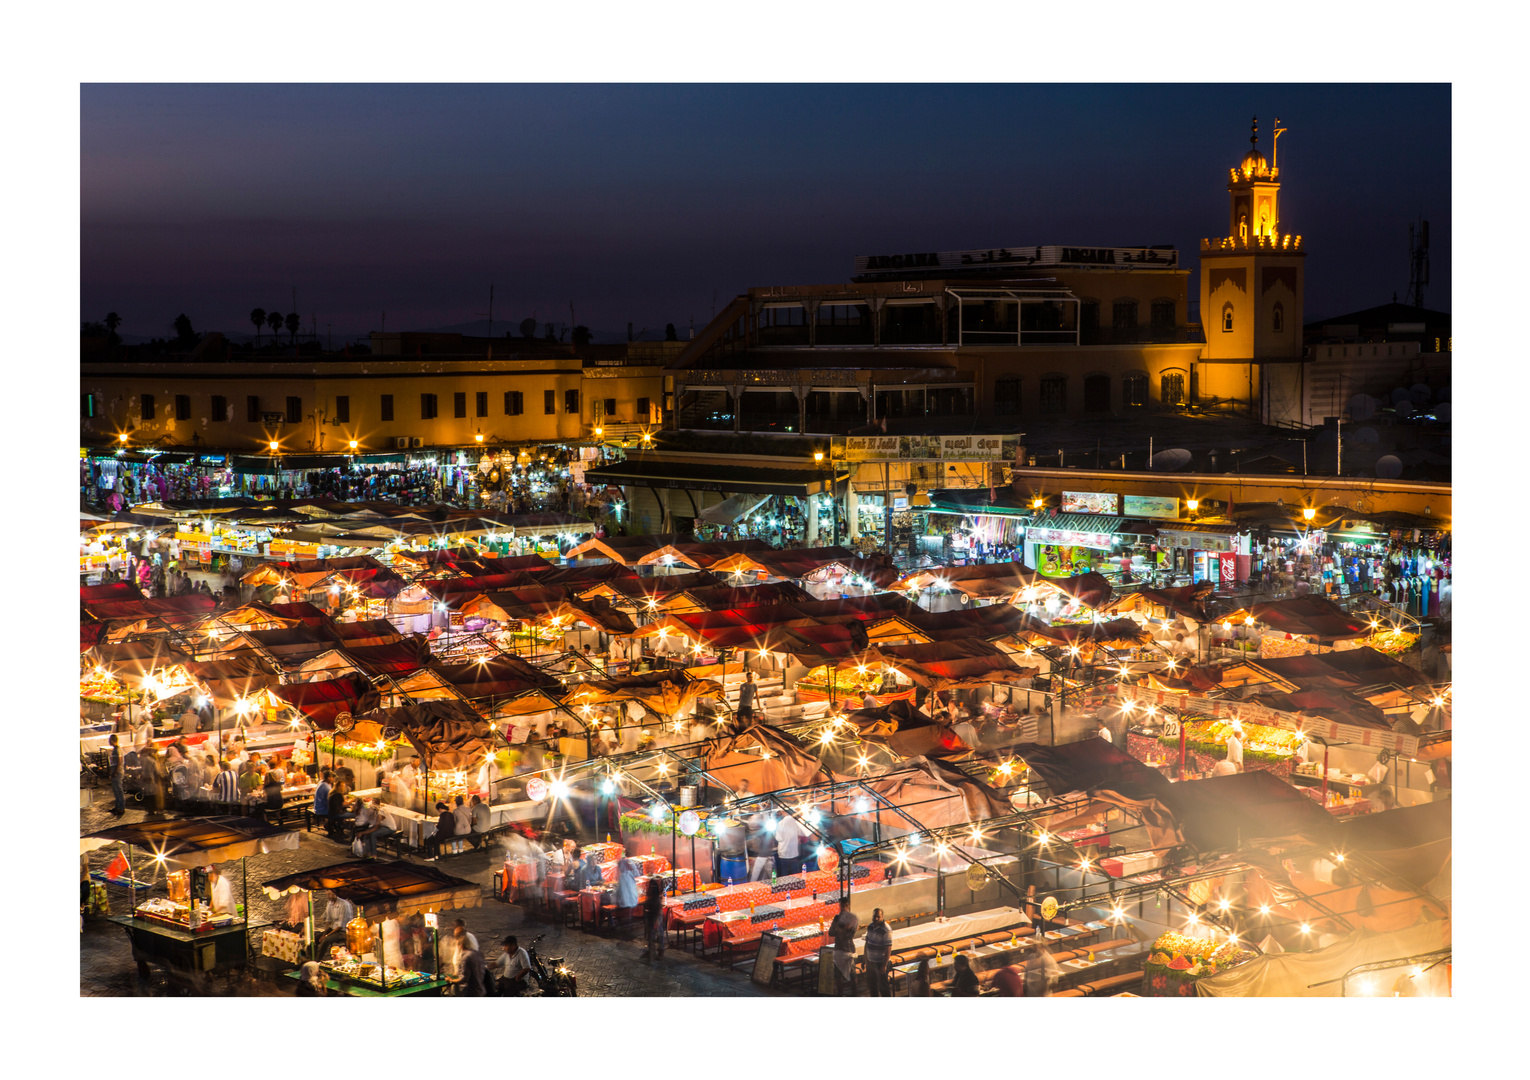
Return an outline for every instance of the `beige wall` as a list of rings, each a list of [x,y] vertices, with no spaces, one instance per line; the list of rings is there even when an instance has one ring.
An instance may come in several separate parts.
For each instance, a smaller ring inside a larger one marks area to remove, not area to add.
[[[134,444],[166,437],[175,445],[191,445],[194,433],[205,446],[238,450],[263,450],[269,438],[278,438],[284,451],[343,451],[353,438],[366,450],[393,449],[397,437],[421,438],[425,447],[469,445],[481,431],[486,443],[569,440],[587,438],[593,425],[592,395],[618,398],[618,414],[631,414],[640,395],[659,403],[662,392],[658,368],[622,369],[616,377],[587,378],[577,359],[507,361],[381,360],[374,358],[323,362],[200,364],[82,364],[80,393],[96,395],[96,418],[81,418],[82,439],[109,439],[130,428]],[[300,423],[247,421],[246,397],[259,396],[261,412],[286,412],[287,396],[301,397]],[[512,389],[524,395],[522,415],[506,415],[504,394]],[[421,418],[421,394],[436,395],[436,418]],[[140,395],[154,395],[154,419],[141,420]],[[189,397],[190,419],[176,420],[176,395]],[[337,424],[337,398],[349,398],[349,420]],[[382,396],[393,396],[393,420],[382,420]],[[227,399],[226,416],[213,416],[214,394]],[[454,394],[465,393],[466,417],[456,418]],[[567,412],[566,391],[579,391],[578,411]],[[477,393],[487,393],[487,416],[477,416]],[[554,413],[546,414],[543,397],[552,390]]]

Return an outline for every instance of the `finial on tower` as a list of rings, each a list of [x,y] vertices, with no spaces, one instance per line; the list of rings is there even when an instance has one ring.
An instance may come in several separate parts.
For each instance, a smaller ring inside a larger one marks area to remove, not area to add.
[[[1252,117],[1252,132],[1250,140],[1253,153],[1257,152],[1258,132],[1258,125],[1257,116]]]

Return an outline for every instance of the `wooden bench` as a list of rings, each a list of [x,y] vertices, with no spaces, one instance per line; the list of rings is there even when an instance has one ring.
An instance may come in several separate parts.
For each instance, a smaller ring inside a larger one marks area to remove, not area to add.
[[[1144,973],[1140,970],[1089,981],[1055,993],[1055,997],[1111,996],[1116,993],[1133,988],[1141,983]]]

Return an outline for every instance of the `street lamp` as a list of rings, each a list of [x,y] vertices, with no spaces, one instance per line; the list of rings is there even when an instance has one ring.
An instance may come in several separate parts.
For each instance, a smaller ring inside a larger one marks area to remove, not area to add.
[[[1309,523],[1314,520],[1316,513],[1316,509],[1311,507],[1305,507],[1302,511],[1304,519]]]
[[[354,452],[358,449],[359,445],[359,440],[351,439],[348,444],[350,450]]]

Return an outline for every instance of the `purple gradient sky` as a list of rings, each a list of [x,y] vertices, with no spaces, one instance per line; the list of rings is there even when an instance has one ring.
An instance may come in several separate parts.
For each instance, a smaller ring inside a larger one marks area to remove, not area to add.
[[[1246,151],[1250,115],[1259,114],[1266,155],[1274,115],[1281,116],[1282,220],[1308,247],[1307,316],[1316,319],[1401,298],[1408,284],[1407,225],[1422,215],[1432,222],[1430,308],[1450,310],[1451,95],[1449,85],[1175,85],[117,86],[82,86],[82,320],[120,312],[125,334],[164,335],[182,310],[198,329],[249,333],[252,306],[290,311],[293,286],[306,329],[311,315],[339,341],[378,328],[419,329],[481,318],[494,282],[496,333],[532,314],[563,323],[572,299],[577,320],[599,331],[703,325],[718,306],[750,285],[845,281],[855,254],[1048,243],[1100,246],[1176,243],[1192,267],[1200,238],[1226,230],[1225,173]]]

